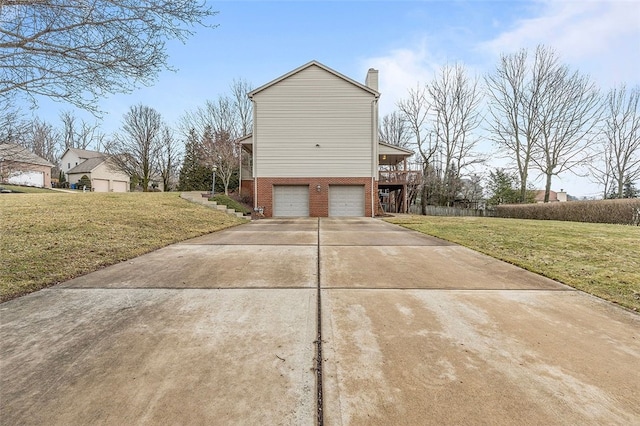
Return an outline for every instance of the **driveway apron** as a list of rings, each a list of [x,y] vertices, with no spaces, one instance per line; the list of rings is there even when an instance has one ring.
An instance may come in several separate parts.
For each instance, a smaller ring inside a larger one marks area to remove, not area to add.
[[[640,424],[640,317],[604,301],[465,248],[374,219],[352,218],[261,220],[180,243],[0,305],[0,424],[235,424],[328,425],[457,424]]]

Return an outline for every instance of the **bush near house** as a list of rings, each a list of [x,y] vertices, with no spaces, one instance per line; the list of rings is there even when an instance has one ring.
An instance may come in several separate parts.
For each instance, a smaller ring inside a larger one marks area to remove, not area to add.
[[[79,180],[77,184],[76,188],[81,190],[85,189],[88,191],[92,190],[91,189],[91,181],[88,177],[87,175],[83,175]]]
[[[617,199],[613,200],[576,201],[561,203],[530,204],[520,205],[500,205],[495,208],[496,216],[504,218],[550,220],[613,224],[638,225],[637,211],[640,207],[640,199]]]

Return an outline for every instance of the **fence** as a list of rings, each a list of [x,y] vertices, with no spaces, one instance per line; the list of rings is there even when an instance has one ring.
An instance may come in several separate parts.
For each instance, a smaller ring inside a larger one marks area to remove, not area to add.
[[[476,217],[491,217],[495,216],[494,212],[486,209],[467,209],[452,207],[430,206],[426,206],[426,215],[431,216],[452,216],[461,217],[465,216]],[[421,207],[418,205],[414,205],[410,207],[411,213],[417,214],[421,214]]]

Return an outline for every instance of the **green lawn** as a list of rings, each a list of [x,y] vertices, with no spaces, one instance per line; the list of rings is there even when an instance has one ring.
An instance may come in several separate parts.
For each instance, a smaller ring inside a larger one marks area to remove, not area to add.
[[[51,194],[56,192],[49,189],[33,187],[14,185],[4,184],[0,184],[0,189],[6,189],[10,190],[15,193],[47,193]],[[0,194],[0,195],[5,196],[10,194]]]
[[[489,218],[459,217],[401,216],[387,221],[459,244],[516,265],[634,310],[640,310],[640,227],[634,226],[548,221]]]
[[[0,194],[0,269],[0,301],[4,301],[145,253],[173,243],[242,223],[242,219],[235,218],[225,213],[180,199],[178,193],[81,193],[71,194],[48,191],[46,194]]]

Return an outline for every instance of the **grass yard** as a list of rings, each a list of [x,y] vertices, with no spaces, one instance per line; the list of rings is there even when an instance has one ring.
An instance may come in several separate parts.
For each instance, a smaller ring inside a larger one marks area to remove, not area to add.
[[[0,189],[6,189],[11,191],[15,193],[51,193],[55,192],[50,189],[33,187],[15,185],[5,184],[0,184]],[[5,195],[7,194],[3,194],[3,196]]]
[[[551,221],[464,217],[403,216],[387,220],[393,223],[459,244],[513,264],[634,310],[640,312],[640,227],[617,225]]]
[[[0,301],[4,301],[151,251],[170,244],[239,224],[244,221],[219,211],[180,199],[178,193],[80,193],[72,194],[49,191],[41,194],[0,194]]]

